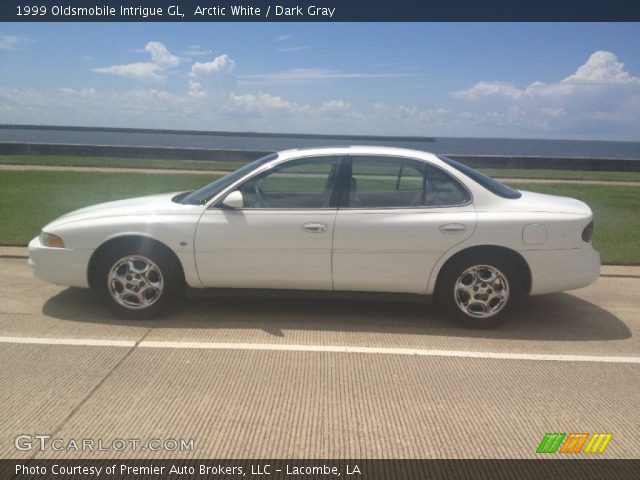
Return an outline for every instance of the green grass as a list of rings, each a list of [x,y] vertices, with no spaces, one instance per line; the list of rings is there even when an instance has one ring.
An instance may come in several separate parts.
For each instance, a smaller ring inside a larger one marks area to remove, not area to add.
[[[0,245],[25,245],[37,234],[44,225],[59,216],[72,210],[86,206],[107,201],[164,192],[194,190],[219,177],[215,175],[209,177],[201,175],[149,175],[141,173],[128,174],[110,173],[62,172],[30,172],[4,171],[0,174],[0,190],[1,194],[0,213]]]
[[[604,185],[552,184],[520,184],[512,184],[513,188],[576,198],[588,204],[593,209],[595,222],[594,246],[600,251],[602,262],[606,264],[640,265],[640,189],[635,187]]]
[[[2,200],[0,204],[0,245],[24,245],[37,234],[44,225],[58,216],[81,207],[106,201],[155,193],[196,189],[215,179],[215,175],[208,176],[186,174],[160,175],[77,172],[33,172],[5,171],[0,173],[0,189]],[[518,189],[575,197],[588,203],[594,211],[596,224],[594,242],[602,256],[603,264],[640,264],[640,188],[623,186],[562,184],[513,184]]]
[[[240,162],[218,162],[187,160],[148,159],[119,157],[97,157],[50,155],[0,155],[0,164],[27,165],[64,166],[99,167],[113,167],[132,168],[155,169],[159,168],[166,169],[201,170],[210,170],[233,171],[244,164]]]

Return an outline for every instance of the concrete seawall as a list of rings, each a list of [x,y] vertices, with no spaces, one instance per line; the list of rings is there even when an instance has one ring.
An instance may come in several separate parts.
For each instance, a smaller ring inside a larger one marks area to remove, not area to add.
[[[253,160],[272,152],[268,151],[190,148],[122,146],[88,145],[74,144],[55,144],[0,142],[0,155],[60,155],[110,157],[210,161],[221,161],[245,163]],[[476,155],[462,155],[450,154],[447,156],[477,168],[501,168],[600,171],[640,172],[640,160],[601,158],[522,156]]]
[[[101,157],[118,157],[156,159],[211,161],[224,161],[245,163],[273,152],[267,151],[218,149],[163,147],[116,146],[75,144],[55,144],[0,142],[0,155],[63,155]]]

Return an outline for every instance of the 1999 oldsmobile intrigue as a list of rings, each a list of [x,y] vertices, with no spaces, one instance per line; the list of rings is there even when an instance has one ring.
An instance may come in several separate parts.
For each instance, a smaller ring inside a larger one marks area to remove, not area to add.
[[[105,203],[71,212],[48,224],[29,244],[30,261],[37,277],[53,283],[95,289],[115,314],[129,318],[151,318],[171,306],[186,287],[203,288],[209,287],[388,292],[434,295],[436,302],[453,317],[472,327],[491,327],[504,320],[522,295],[536,295],[584,287],[595,281],[599,273],[599,256],[592,246],[593,221],[590,207],[575,199],[514,190],[458,162],[421,151],[376,147],[344,147],[289,150],[258,159],[196,191],[157,195]]]

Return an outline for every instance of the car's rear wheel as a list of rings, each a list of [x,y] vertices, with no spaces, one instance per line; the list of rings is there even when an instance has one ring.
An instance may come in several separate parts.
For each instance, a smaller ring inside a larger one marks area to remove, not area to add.
[[[103,301],[112,313],[121,318],[134,319],[149,319],[165,313],[183,291],[182,275],[177,261],[161,249],[153,246],[133,246],[128,248],[119,247],[107,250],[97,261],[94,271],[93,285]]]
[[[436,289],[436,301],[446,311],[449,316],[466,327],[475,328],[492,328],[504,322],[509,316],[523,293],[520,271],[507,259],[494,254],[482,255],[477,255],[460,257],[445,267]]]

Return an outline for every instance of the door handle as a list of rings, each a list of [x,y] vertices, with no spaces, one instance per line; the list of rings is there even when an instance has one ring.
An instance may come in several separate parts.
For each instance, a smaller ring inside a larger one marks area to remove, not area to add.
[[[440,226],[439,229],[442,233],[447,233],[452,234],[461,233],[467,230],[467,228],[465,225],[457,223],[453,223],[449,224],[445,224]]]
[[[327,224],[322,223],[318,222],[309,222],[311,223],[306,223],[302,225],[301,224],[301,229],[306,232],[311,233],[321,233],[326,232],[328,227]]]

